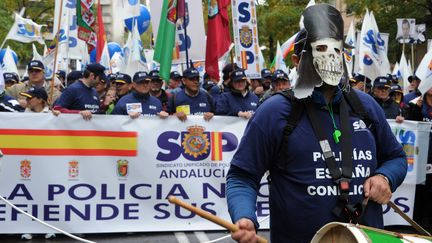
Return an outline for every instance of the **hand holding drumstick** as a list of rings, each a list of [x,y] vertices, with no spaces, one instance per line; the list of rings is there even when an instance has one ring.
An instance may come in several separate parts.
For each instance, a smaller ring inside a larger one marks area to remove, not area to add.
[[[179,199],[173,196],[168,196],[168,201],[184,208],[200,216],[201,217],[221,226],[232,232],[236,232],[239,231],[239,227],[236,225],[229,222],[210,213],[201,209],[195,207],[191,205],[186,203]],[[256,236],[257,240],[257,242],[262,243],[267,243],[267,240],[259,236]]]

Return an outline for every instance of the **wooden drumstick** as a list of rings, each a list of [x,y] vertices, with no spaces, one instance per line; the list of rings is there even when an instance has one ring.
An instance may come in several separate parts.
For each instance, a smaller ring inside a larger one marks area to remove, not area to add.
[[[240,229],[234,224],[214,215],[208,212],[193,206],[173,196],[168,196],[168,201],[188,210],[198,215],[203,218],[213,222],[214,223],[218,225],[223,227],[232,232],[236,232]],[[257,235],[258,241],[260,243],[267,243],[267,240]]]

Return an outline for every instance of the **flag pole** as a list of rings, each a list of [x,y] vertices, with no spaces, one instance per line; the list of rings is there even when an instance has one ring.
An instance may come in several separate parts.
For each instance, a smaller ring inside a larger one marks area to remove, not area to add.
[[[7,36],[6,36],[0,47],[0,49],[2,49],[7,40]]]
[[[187,68],[190,68],[189,64],[189,60],[188,45],[188,41],[187,28],[187,24],[186,20],[188,13],[187,15],[188,10],[187,12],[187,8],[185,5],[185,10],[184,10],[185,12],[183,22],[182,24],[184,28],[185,40],[185,44],[186,60],[186,64]]]
[[[412,66],[413,74],[415,69],[414,56],[414,45],[416,44],[412,43],[411,48],[411,56]]]
[[[50,83],[51,87],[50,88],[50,92],[48,101],[50,105],[51,106],[52,106],[52,102],[54,90],[54,82],[56,73],[57,59],[58,49],[59,43],[59,36],[61,25],[62,14],[63,6],[63,0],[60,0],[60,7],[58,23],[56,34],[54,38],[55,43],[54,58],[54,64],[52,78]]]

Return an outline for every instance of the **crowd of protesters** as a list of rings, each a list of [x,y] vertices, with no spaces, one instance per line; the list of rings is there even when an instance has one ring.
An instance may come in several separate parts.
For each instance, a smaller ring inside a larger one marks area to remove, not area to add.
[[[290,80],[288,74],[281,70],[272,71],[268,69],[261,70],[262,78],[249,80],[246,75],[245,71],[234,64],[227,64],[222,71],[222,81],[215,80],[206,74],[202,77],[196,68],[190,67],[181,74],[177,71],[171,72],[170,81],[164,82],[156,69],[148,73],[143,71],[136,72],[132,77],[124,73],[106,75],[104,66],[97,64],[89,64],[84,71],[73,71],[67,74],[61,71],[57,73],[58,82],[52,88],[50,81],[45,80],[45,69],[43,63],[39,61],[32,61],[27,64],[28,76],[20,81],[18,75],[13,73],[4,73],[5,86],[0,91],[0,112],[34,112],[51,113],[58,116],[64,113],[80,114],[84,120],[90,120],[94,114],[118,115],[126,115],[133,119],[143,116],[157,116],[164,119],[170,116],[175,116],[181,121],[186,121],[190,115],[202,116],[205,121],[211,120],[214,115],[227,116],[234,116],[250,119],[259,105],[265,102],[267,98],[278,92],[284,91],[291,92],[291,83],[295,80]],[[350,87],[370,94],[383,109],[387,119],[395,119],[397,123],[406,120],[423,121],[432,122],[432,89],[423,94],[417,89],[421,81],[414,75],[409,77],[409,93],[404,95],[400,85],[401,81],[397,76],[391,75],[379,77],[372,81],[367,77],[360,74],[354,74],[350,81]],[[419,192],[419,197],[429,197],[424,200],[416,200],[416,207],[423,208],[416,212],[425,212],[429,215],[431,210],[420,201],[428,201],[431,193],[425,192]],[[428,217],[414,215],[420,222],[427,224]],[[31,239],[31,234],[24,234],[22,239]],[[416,190],[428,190],[431,186],[427,185]],[[53,237],[52,233],[48,234],[48,238]]]
[[[294,81],[289,79],[288,74],[281,70],[272,71],[268,69],[261,70],[262,78],[249,80],[244,71],[235,64],[227,64],[222,71],[222,81],[215,80],[206,74],[202,77],[196,68],[190,67],[181,74],[176,71],[171,72],[170,78],[167,82],[162,79],[157,70],[153,70],[149,72],[139,71],[132,77],[124,73],[105,75],[105,68],[99,64],[91,64],[83,71],[73,71],[67,74],[63,71],[57,72],[57,78],[60,82],[51,87],[51,82],[45,79],[45,69],[43,63],[39,61],[32,61],[27,64],[28,76],[20,80],[16,73],[4,73],[5,87],[0,92],[0,112],[51,112],[57,116],[63,113],[72,113],[79,114],[86,120],[90,120],[93,114],[128,115],[132,118],[137,118],[141,115],[165,117],[172,115],[183,121],[187,120],[187,115],[201,115],[207,121],[211,120],[214,115],[236,116],[248,119],[252,116],[260,104],[275,93],[287,90],[291,93],[291,83]],[[432,117],[432,89],[422,95],[418,89],[420,81],[415,75],[409,77],[409,93],[404,96],[400,85],[401,81],[396,75],[389,75],[376,78],[373,82],[367,77],[360,74],[354,74],[350,81],[351,88],[360,90],[370,94],[383,109],[387,119],[396,119],[397,123],[404,120],[431,121]]]

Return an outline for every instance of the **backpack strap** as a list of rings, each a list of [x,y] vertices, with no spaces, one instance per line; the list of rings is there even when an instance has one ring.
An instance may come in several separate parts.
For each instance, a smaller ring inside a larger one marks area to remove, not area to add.
[[[287,150],[285,149],[288,145],[289,137],[294,130],[297,126],[303,114],[304,108],[304,100],[298,99],[294,97],[293,92],[289,90],[285,90],[280,92],[276,92],[276,93],[272,95],[282,95],[291,102],[291,109],[290,113],[286,119],[287,121],[283,131],[283,136],[282,141],[278,149],[278,154],[277,158],[276,167],[283,168],[286,162],[283,158],[287,158]]]
[[[349,91],[344,91],[343,94],[345,98],[345,99],[351,108],[354,113],[364,122],[365,122],[367,128],[373,131],[372,129],[373,121],[370,117],[363,104],[360,100],[355,90],[351,90]]]

